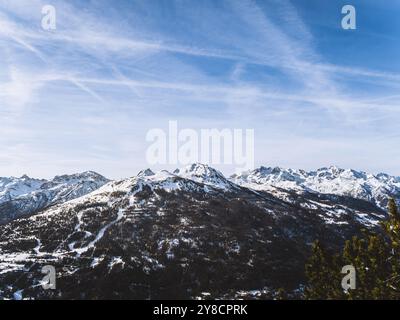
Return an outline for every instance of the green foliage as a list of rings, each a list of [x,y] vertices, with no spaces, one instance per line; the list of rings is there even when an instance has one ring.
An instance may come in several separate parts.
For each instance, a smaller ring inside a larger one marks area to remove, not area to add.
[[[338,257],[330,254],[326,250],[318,240],[313,244],[311,257],[305,268],[307,277],[312,285],[308,286],[305,293],[308,299],[331,299],[334,293],[336,297],[341,295],[340,288],[340,273],[336,273],[332,267],[334,265],[338,265]]]
[[[388,207],[389,217],[386,221],[382,223],[382,233],[373,234],[369,232],[365,231],[362,237],[354,237],[346,242],[340,256],[334,255],[326,251],[318,241],[314,243],[311,256],[306,267],[306,275],[308,279],[308,284],[305,291],[305,295],[307,299],[400,299],[400,215],[394,200],[390,199]],[[346,292],[341,288],[341,280],[344,276],[341,272],[342,267],[346,265],[351,265],[355,267],[356,273],[356,289],[351,289]]]

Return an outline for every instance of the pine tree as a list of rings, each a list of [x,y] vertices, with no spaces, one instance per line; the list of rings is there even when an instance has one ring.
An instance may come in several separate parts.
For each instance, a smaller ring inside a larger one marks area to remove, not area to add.
[[[338,289],[334,287],[337,283],[339,287],[341,282],[337,282],[337,276],[332,270],[332,265],[336,264],[335,257],[328,254],[328,253],[318,240],[313,243],[312,250],[312,254],[306,266],[306,274],[310,284],[306,287],[305,292],[307,299],[336,299],[335,294]]]
[[[388,207],[389,215],[389,219],[383,223],[383,227],[385,231],[386,235],[388,239],[390,250],[388,261],[391,267],[391,275],[385,282],[390,291],[390,298],[395,299],[400,299],[400,214],[397,208],[396,203],[394,199],[389,199]]]
[[[306,295],[308,299],[316,299],[324,297],[327,293],[325,289],[323,281],[325,280],[323,267],[326,263],[325,253],[319,241],[317,239],[312,246],[312,254],[310,258],[308,263],[305,267],[307,277],[309,281],[309,285],[306,289]]]
[[[306,274],[309,280],[306,290],[306,298],[315,299],[400,299],[400,216],[394,199],[390,199],[388,207],[389,215],[389,219],[382,224],[382,233],[372,233],[364,230],[362,238],[354,237],[346,242],[341,256],[330,256],[321,246],[318,241],[314,244],[311,256],[309,262],[306,266]],[[337,283],[340,286],[342,274],[340,274],[341,268],[345,265],[352,265],[356,270],[357,285],[355,290],[350,290],[346,293],[338,288]]]
[[[346,240],[342,255],[342,266],[346,265],[350,265],[354,266],[357,271],[364,270],[362,255],[360,253],[362,250],[363,243],[359,238],[354,236],[351,240]],[[351,299],[357,299],[360,297],[360,293],[352,290],[348,290],[346,298]],[[356,275],[357,281],[355,282],[360,283],[366,276],[361,272],[357,272],[357,277]]]

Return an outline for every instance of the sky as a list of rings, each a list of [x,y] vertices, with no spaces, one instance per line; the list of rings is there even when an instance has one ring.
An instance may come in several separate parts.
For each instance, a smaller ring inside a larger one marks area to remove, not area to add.
[[[94,170],[110,178],[128,177],[149,166],[145,156],[149,143],[146,139],[147,132],[155,127],[167,130],[169,120],[177,121],[179,128],[201,129],[206,128],[230,128],[255,129],[255,165],[313,169],[333,165],[376,173],[383,172],[400,176],[400,19],[400,1],[352,0],[348,1],[296,0],[131,0],[72,0],[68,1],[36,0],[0,0],[0,176],[28,176],[48,178],[60,174]],[[352,4],[356,10],[356,30],[346,30],[341,27],[342,6]],[[42,7],[51,4],[56,10],[56,30],[42,29]],[[232,166],[218,166],[225,173],[232,173]],[[172,169],[175,165],[164,165],[159,168]]]

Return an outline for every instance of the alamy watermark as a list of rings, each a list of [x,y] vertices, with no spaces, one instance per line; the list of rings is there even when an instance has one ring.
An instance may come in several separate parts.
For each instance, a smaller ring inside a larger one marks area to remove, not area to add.
[[[146,137],[146,141],[151,143],[148,147],[146,153],[146,160],[151,165],[185,165],[198,162],[214,165],[234,165],[238,171],[254,169],[254,129],[218,129],[214,128],[197,130],[188,128],[182,129],[178,129],[178,121],[169,121],[168,128],[168,132],[159,128],[154,128],[148,131]]]
[[[346,14],[345,15],[342,19],[341,24],[342,28],[346,30],[355,30],[356,28],[356,10],[354,6],[350,5],[346,5],[342,7],[342,14]]]
[[[41,10],[42,16],[41,25],[44,30],[56,30],[57,27],[56,22],[56,8],[52,5],[47,4],[43,6]],[[343,29],[348,30],[356,30],[356,10],[354,6],[347,4],[342,7],[341,13],[345,15],[341,21],[341,25]]]
[[[352,265],[344,265],[341,271],[342,274],[346,274],[345,275],[342,279],[341,285],[345,293],[349,293],[348,292],[351,288],[352,290],[356,289],[356,270],[354,266]]]
[[[45,274],[41,282],[42,288],[45,290],[49,290],[49,289],[53,290],[56,289],[56,271],[54,266],[50,265],[46,265],[42,267],[41,272],[43,274]]]
[[[47,31],[52,30],[56,30],[57,27],[56,22],[56,9],[54,6],[50,5],[45,5],[44,7],[43,5],[41,12],[43,16],[42,15],[41,25],[43,29]]]

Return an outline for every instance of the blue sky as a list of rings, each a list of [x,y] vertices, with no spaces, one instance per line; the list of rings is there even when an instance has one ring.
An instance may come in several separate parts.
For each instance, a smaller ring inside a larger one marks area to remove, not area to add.
[[[255,164],[310,169],[332,165],[400,175],[400,58],[400,1],[385,2],[381,1],[263,0],[197,1],[179,0],[103,1],[0,0],[0,176],[19,176],[25,173],[32,176],[45,177],[87,170],[95,170],[111,178],[129,177],[146,167],[146,133],[153,128],[168,128],[168,120],[177,120],[180,128],[255,128]],[[49,3],[57,9],[57,30],[46,31],[41,28],[41,8]],[[357,13],[357,30],[341,29],[341,7],[346,4],[354,5]],[[220,167],[225,172],[230,174],[230,167]]]

